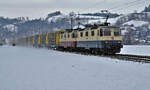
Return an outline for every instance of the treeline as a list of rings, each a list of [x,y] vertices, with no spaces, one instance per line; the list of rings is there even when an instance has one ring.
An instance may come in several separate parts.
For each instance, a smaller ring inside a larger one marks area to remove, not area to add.
[[[85,14],[81,14],[79,15],[90,16],[94,16],[105,17],[109,14],[101,13],[83,13]],[[121,15],[118,15],[120,14],[115,13],[109,13],[110,18],[115,18]]]

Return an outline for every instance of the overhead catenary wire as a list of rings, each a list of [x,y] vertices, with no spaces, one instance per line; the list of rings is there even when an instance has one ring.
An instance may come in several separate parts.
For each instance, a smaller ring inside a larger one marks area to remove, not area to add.
[[[128,9],[128,13],[130,9],[129,8],[140,5],[143,5],[144,3],[148,4],[150,1],[146,0],[133,0],[135,1],[125,2],[127,3],[122,3],[116,6],[110,8],[102,9],[101,12],[102,10],[106,11],[107,10],[106,14],[108,14],[108,15],[113,12],[119,12],[123,11],[126,12],[124,11]],[[107,0],[103,0],[103,1],[98,2],[88,7],[88,9],[91,8],[93,8],[97,6],[97,5],[101,6],[99,5],[102,4],[107,3],[105,1]],[[123,12],[122,14],[124,14]],[[140,7],[139,6],[139,8],[140,8]],[[136,9],[137,9],[137,8],[136,7]],[[102,13],[103,13],[103,12],[102,11]],[[120,12],[120,14],[121,14],[121,13]],[[79,14],[78,13],[78,15],[79,15]]]
[[[136,1],[129,2],[122,4],[121,4],[118,6],[107,9],[110,11],[121,11],[129,8],[132,7],[140,5],[143,5],[143,3],[148,3],[145,1],[147,0],[134,0]],[[144,1],[145,2],[143,2],[143,1]]]
[[[123,3],[114,7],[108,9],[112,10],[117,8],[126,6],[127,5],[132,4],[143,0],[136,0],[134,1]]]
[[[131,7],[145,3],[147,4],[150,2],[148,0],[134,0],[134,1],[126,2],[126,3],[122,3],[118,5],[110,8],[105,8],[106,10],[108,10],[108,11],[114,11],[115,12],[115,11],[119,11],[119,10],[121,11]],[[87,7],[87,8],[85,8],[85,10],[83,10],[84,11],[92,8],[94,8],[98,6],[100,6],[104,4],[108,4],[106,3],[106,0],[100,1],[99,2],[95,3],[90,6]],[[81,11],[82,11],[82,10]]]

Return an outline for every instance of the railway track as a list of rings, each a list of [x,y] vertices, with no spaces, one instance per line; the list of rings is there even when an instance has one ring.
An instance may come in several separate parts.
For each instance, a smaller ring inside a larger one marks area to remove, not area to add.
[[[108,55],[104,55],[94,54],[87,52],[78,52],[74,51],[76,52],[66,51],[62,51],[65,52],[69,52],[77,54],[85,55],[92,56],[98,56],[103,57],[116,59],[121,60],[130,61],[144,63],[150,63],[150,56],[134,55],[126,54],[122,54]]]
[[[148,63],[150,63],[150,56],[134,55],[124,54],[114,54],[116,55],[111,55],[107,57],[115,58],[120,60],[124,60],[137,62]]]

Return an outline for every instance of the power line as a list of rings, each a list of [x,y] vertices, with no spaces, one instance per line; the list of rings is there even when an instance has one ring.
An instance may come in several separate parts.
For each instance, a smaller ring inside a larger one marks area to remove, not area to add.
[[[107,9],[107,10],[111,11],[122,10],[126,8],[132,7],[136,5],[143,4],[142,2],[141,4],[142,1],[148,3],[150,1],[146,0],[133,0],[135,1],[131,1],[129,2],[123,3],[114,7]],[[92,6],[87,7],[86,10],[92,8],[93,8],[99,5],[100,7],[101,4],[105,4],[105,1],[107,0],[102,0],[104,1],[101,1],[91,5]]]

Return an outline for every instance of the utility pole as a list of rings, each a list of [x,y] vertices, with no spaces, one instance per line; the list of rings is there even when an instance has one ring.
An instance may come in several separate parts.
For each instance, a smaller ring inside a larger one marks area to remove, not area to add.
[[[71,31],[73,28],[73,18],[71,16]]]
[[[80,17],[79,16],[80,14],[78,12],[78,19],[77,17],[78,23],[78,30],[80,27]]]

